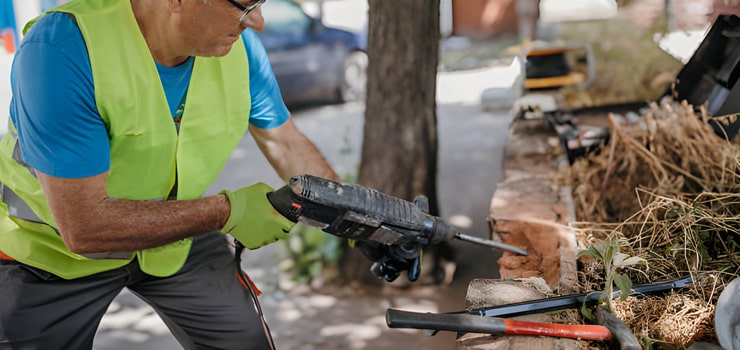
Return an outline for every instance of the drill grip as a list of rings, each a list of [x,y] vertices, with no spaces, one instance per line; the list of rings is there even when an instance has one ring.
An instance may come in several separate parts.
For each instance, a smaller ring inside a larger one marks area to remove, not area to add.
[[[456,232],[440,219],[426,213],[415,204],[360,185],[340,182],[308,175],[291,177],[289,184],[272,193],[268,194],[268,198],[277,211],[292,221],[300,221],[312,226],[318,227],[328,233],[346,238],[366,240],[395,245],[414,243],[425,245],[453,239]]]

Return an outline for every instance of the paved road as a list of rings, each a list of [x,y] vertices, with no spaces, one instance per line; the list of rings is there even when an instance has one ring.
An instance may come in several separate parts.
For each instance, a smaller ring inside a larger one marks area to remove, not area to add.
[[[403,348],[437,350],[454,348],[454,334],[442,333],[430,338],[416,331],[388,329],[384,320],[385,309],[390,307],[433,312],[455,311],[463,308],[467,283],[473,278],[492,278],[498,276],[495,261],[499,254],[488,249],[456,242],[458,269],[452,284],[445,286],[415,286],[409,290],[389,287],[380,295],[357,296],[348,288],[338,288],[330,293],[313,292],[305,286],[298,286],[279,279],[280,274],[276,267],[281,252],[276,245],[249,252],[244,263],[246,269],[265,293],[261,300],[278,348],[307,350],[324,349],[368,349]],[[482,237],[488,233],[487,215],[491,197],[499,178],[509,114],[482,112],[479,103],[481,90],[497,83],[497,71],[488,69],[484,70],[440,74],[438,85],[438,120],[440,143],[438,185],[442,215],[465,232]],[[341,175],[356,173],[361,148],[364,105],[359,103],[309,108],[293,112],[296,123],[318,146]],[[125,290],[115,301],[102,321],[94,346],[95,350],[118,349],[181,349],[153,310]],[[209,192],[214,193],[223,188],[234,189],[260,180],[278,188],[282,183],[259,153],[252,139],[246,136]],[[7,79],[10,56],[0,54],[0,108],[5,112],[9,98]],[[0,115],[0,133],[4,133],[6,113]]]

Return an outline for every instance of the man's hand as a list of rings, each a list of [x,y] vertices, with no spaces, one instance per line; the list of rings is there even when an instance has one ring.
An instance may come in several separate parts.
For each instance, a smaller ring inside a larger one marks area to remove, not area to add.
[[[372,273],[379,277],[383,277],[388,282],[394,282],[403,271],[408,271],[408,279],[413,282],[417,280],[420,274],[422,250],[420,246],[416,245],[401,246],[380,244],[380,243],[369,241],[356,241],[355,246],[362,251],[364,255],[370,259],[373,263],[370,269]]]
[[[228,197],[231,207],[230,215],[222,231],[230,234],[249,249],[255,249],[288,237],[288,234],[295,224],[277,212],[268,201],[266,194],[275,190],[263,183],[257,183],[232,192],[227,190],[220,192]]]

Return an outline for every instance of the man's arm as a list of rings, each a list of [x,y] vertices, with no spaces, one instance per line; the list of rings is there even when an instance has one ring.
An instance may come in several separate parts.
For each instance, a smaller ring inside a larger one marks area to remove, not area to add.
[[[258,146],[269,162],[276,171],[280,178],[287,182],[293,175],[307,174],[339,181],[338,176],[312,141],[311,141],[297,128],[292,119],[288,119],[283,125],[274,128],[264,129],[251,126],[249,129]]]
[[[155,247],[203,233],[220,230],[226,222],[230,213],[230,205],[225,195],[217,195],[189,201],[142,201],[108,198],[106,186],[107,173],[79,179],[60,178],[36,172],[65,245],[73,252],[80,254],[114,251],[132,251]]]

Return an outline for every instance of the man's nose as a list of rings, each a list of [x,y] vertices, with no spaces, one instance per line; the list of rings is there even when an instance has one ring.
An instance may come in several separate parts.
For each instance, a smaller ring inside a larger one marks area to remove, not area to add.
[[[261,8],[259,7],[248,13],[243,23],[244,28],[251,28],[256,31],[261,31],[264,27],[265,23],[264,18],[262,15]]]

